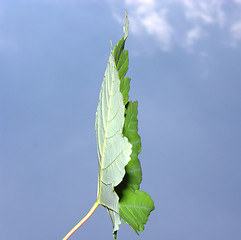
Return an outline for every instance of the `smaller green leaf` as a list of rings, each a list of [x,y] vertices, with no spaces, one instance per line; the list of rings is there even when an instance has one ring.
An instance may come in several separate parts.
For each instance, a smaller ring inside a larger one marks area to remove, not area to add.
[[[120,212],[121,218],[133,228],[138,235],[138,231],[144,231],[144,225],[148,219],[148,217],[151,211],[154,210],[154,203],[151,198],[148,194],[142,191],[138,190],[140,186],[142,179],[142,174],[140,162],[137,155],[141,152],[141,144],[140,137],[138,133],[138,122],[137,118],[138,110],[138,103],[136,100],[135,102],[129,101],[126,106],[125,117],[125,121],[123,129],[123,135],[127,137],[129,142],[132,144],[132,150],[131,159],[125,168],[126,172],[125,176],[123,180],[115,189],[120,199],[119,201],[120,205]]]
[[[129,61],[128,52],[127,50],[124,50],[125,43],[125,39],[123,38],[121,38],[116,46],[115,45],[114,51],[114,55],[117,71],[118,69],[118,74],[120,81],[120,91],[122,92],[123,96],[124,105],[126,105],[128,101],[129,98],[130,82],[131,79],[127,77],[125,79],[125,76],[128,70]]]
[[[118,60],[117,67],[118,73],[120,80],[122,80],[126,74],[128,70],[129,60],[128,56],[128,52],[127,50],[123,50],[120,55]]]
[[[131,159],[125,168],[126,173],[122,181],[119,185],[114,188],[119,197],[119,201],[120,207],[119,209],[121,218],[133,228],[137,233],[144,230],[144,225],[146,222],[150,213],[154,208],[154,203],[149,195],[143,191],[139,191],[140,186],[142,179],[142,172],[140,163],[138,156],[141,151],[141,142],[140,137],[138,133],[138,119],[137,121],[138,109],[137,111],[138,104],[136,100],[136,102],[128,101],[129,97],[130,79],[125,76],[128,70],[129,60],[128,55],[128,51],[124,49],[125,45],[125,41],[128,35],[128,20],[126,14],[126,25],[124,29],[124,38],[121,38],[117,44],[114,49],[114,56],[116,67],[120,81],[120,91],[123,96],[123,100],[125,107],[125,120],[122,132],[124,136],[128,138],[129,143],[131,143],[132,147]],[[116,231],[114,234],[114,239],[116,236]]]
[[[141,141],[140,137],[138,133],[138,122],[137,118],[138,112],[138,103],[136,100],[135,102],[129,101],[126,107],[125,117],[125,121],[123,129],[123,135],[127,137],[129,142],[132,144],[132,149],[131,160],[128,164],[125,169],[126,170],[126,174],[124,180],[125,187],[130,187],[134,190],[135,190],[139,189],[142,179],[142,174],[140,162],[138,158],[138,156],[141,151]]]
[[[117,45],[115,46],[114,51],[114,57],[116,65],[117,67],[119,59],[122,52],[124,48],[125,42],[124,38],[122,37],[119,41]],[[117,69],[118,71],[118,68]]]
[[[125,135],[128,139],[128,140],[132,145],[132,151],[136,153],[138,155],[141,151],[141,144],[140,137],[138,133],[138,122],[137,118],[138,112],[138,103],[137,101],[131,102],[133,101],[129,101],[126,107],[125,117],[125,121],[123,131],[124,137]]]
[[[122,79],[120,83],[120,91],[122,92],[124,105],[126,105],[128,103],[129,97],[130,83],[131,79],[127,77],[123,79]]]
[[[126,188],[122,193],[120,204],[120,213],[123,220],[130,225],[135,232],[136,232],[139,236],[138,231],[143,231],[144,229],[144,225],[147,221],[149,215],[152,210],[154,210],[154,203],[151,198],[150,195],[140,190],[138,190],[134,191],[129,188]]]

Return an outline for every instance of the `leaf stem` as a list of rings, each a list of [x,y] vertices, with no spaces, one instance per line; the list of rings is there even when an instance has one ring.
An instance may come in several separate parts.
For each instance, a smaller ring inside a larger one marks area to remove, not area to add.
[[[85,223],[94,212],[99,205],[98,201],[97,203],[96,201],[95,203],[85,217],[71,230],[62,240],[66,240],[69,239],[70,236],[84,223]]]

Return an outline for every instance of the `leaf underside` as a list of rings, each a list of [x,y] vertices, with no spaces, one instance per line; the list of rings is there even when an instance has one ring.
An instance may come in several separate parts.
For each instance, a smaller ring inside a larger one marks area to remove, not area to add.
[[[110,215],[113,225],[114,231],[118,230],[121,222],[119,212],[119,200],[118,196],[114,191],[114,187],[118,185],[123,179],[125,172],[125,167],[130,160],[131,148],[132,147],[127,138],[123,136],[122,131],[124,120],[124,114],[125,108],[122,95],[119,89],[120,82],[114,60],[113,51],[112,49],[111,51],[103,81],[101,88],[98,106],[97,107],[96,120],[95,127],[97,139],[97,144],[99,163],[98,191],[97,202],[106,207]]]

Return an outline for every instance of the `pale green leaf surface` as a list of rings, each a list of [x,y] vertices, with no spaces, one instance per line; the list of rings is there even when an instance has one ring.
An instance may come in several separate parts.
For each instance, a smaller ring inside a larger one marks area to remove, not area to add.
[[[101,88],[98,106],[97,108],[95,128],[96,132],[99,163],[99,168],[98,191],[97,201],[101,204],[106,207],[110,215],[113,225],[114,231],[118,230],[121,222],[119,212],[119,200],[118,196],[114,191],[114,187],[118,185],[122,180],[125,174],[125,167],[130,160],[131,149],[132,145],[129,143],[127,138],[122,136],[122,131],[124,123],[124,117],[125,107],[123,103],[123,97],[120,91],[120,82],[114,60],[113,51],[111,51]]]
[[[123,28],[124,38],[125,40],[128,36],[129,28],[129,22],[127,12],[125,9],[125,24]]]

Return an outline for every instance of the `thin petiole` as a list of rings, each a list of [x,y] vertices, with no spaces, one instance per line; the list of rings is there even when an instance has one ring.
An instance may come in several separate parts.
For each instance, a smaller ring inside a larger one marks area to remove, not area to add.
[[[68,233],[62,240],[68,240],[71,235],[84,223],[85,223],[94,212],[99,205],[100,204],[96,202],[92,207],[85,217]]]

